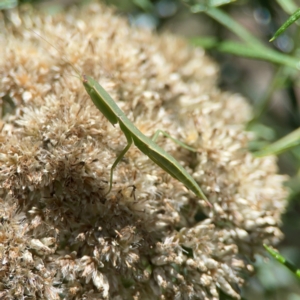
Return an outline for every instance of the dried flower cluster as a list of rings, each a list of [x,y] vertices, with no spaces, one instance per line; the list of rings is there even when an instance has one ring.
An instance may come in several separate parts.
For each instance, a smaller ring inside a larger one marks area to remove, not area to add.
[[[255,159],[247,150],[247,144],[251,137],[244,129],[245,124],[251,117],[251,109],[241,96],[220,91],[216,86],[218,70],[201,49],[191,49],[184,41],[169,35],[156,36],[151,33],[130,28],[124,20],[114,15],[110,9],[95,4],[79,10],[74,9],[61,15],[47,16],[30,9],[22,11],[11,11],[1,17],[0,44],[1,104],[0,169],[1,204],[0,209],[0,299],[218,299],[221,291],[236,299],[240,298],[239,288],[243,285],[243,276],[251,270],[250,259],[262,250],[262,243],[276,244],[282,235],[278,227],[285,204],[286,190],[281,186],[286,177],[278,175],[274,157]],[[161,136],[156,142],[173,156],[191,173],[213,205],[213,210],[133,146],[115,170],[113,189],[106,197],[110,167],[127,142],[118,126],[113,127],[93,104],[74,71],[67,62],[99,81],[138,128],[147,136],[152,136],[157,129],[164,130],[177,139],[195,148],[198,152],[191,152]],[[57,51],[31,30],[38,33],[56,47]]]

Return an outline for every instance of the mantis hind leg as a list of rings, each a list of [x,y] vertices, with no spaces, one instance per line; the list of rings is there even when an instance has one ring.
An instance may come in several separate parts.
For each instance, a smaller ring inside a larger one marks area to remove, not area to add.
[[[154,135],[152,139],[155,143],[160,133],[164,135],[165,137],[169,138],[175,143],[188,150],[193,152],[197,152],[197,150],[196,149],[189,146],[178,140],[174,138],[166,132],[161,130],[157,130]]]
[[[110,192],[112,188],[113,177],[113,173],[115,168],[121,160],[125,155],[131,146],[133,142],[131,135],[126,131],[122,130],[124,133],[127,140],[127,144],[126,146],[121,152],[113,164],[110,171],[110,176],[109,189],[104,196],[108,195]]]

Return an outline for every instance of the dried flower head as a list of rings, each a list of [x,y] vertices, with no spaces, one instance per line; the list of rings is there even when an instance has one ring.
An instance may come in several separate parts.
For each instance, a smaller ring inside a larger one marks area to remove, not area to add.
[[[246,149],[252,135],[243,128],[251,116],[251,109],[241,96],[220,91],[216,85],[218,69],[202,50],[188,47],[185,41],[170,35],[157,36],[152,33],[130,28],[126,21],[114,15],[110,9],[95,4],[79,10],[74,9],[61,15],[49,16],[29,10],[7,12],[5,25],[2,17],[0,40],[1,108],[2,115],[0,143],[0,185],[1,191],[0,226],[0,299],[219,299],[220,290],[239,300],[244,273],[251,271],[250,259],[262,250],[262,243],[276,244],[282,236],[278,227],[285,204],[286,190],[281,186],[286,177],[278,175],[274,156],[255,160]],[[166,131],[175,138],[198,150],[195,154],[160,136],[156,142],[177,159],[196,180],[213,205],[211,210],[181,183],[170,176],[133,146],[116,168],[112,192],[106,196],[111,165],[126,144],[126,139],[118,126],[113,127],[93,104],[68,62],[99,81],[142,133],[150,137],[159,129]],[[59,52],[33,32],[37,32],[59,50]]]

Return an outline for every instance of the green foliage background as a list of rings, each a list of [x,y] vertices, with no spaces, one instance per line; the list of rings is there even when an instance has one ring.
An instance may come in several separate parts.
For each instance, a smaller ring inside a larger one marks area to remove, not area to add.
[[[276,31],[300,6],[300,1],[286,0],[172,0],[105,0],[107,4],[116,6],[120,13],[128,17],[131,23],[137,26],[150,28],[159,32],[168,31],[183,36],[191,42],[195,47],[200,46],[206,48],[208,52],[220,65],[221,74],[219,83],[221,88],[245,95],[253,105],[255,113],[253,120],[248,125],[248,129],[257,133],[257,140],[249,145],[250,149],[258,155],[273,153],[278,154],[281,173],[289,174],[291,178],[287,184],[291,190],[288,207],[286,213],[283,217],[283,231],[286,237],[277,248],[284,257],[300,268],[300,180],[299,176],[300,156],[300,131],[295,129],[300,128],[300,88],[299,84],[300,64],[300,54],[299,23],[295,22],[274,41],[270,43],[269,41]],[[293,273],[273,259],[267,260],[261,257],[257,257],[255,276],[248,282],[242,293],[244,299],[277,299],[300,300],[300,281]],[[55,13],[71,5],[80,5],[90,1],[70,0],[59,1],[19,0],[0,0],[0,9],[9,9],[17,5],[35,5],[51,14]],[[284,137],[284,139],[270,147],[266,146]]]

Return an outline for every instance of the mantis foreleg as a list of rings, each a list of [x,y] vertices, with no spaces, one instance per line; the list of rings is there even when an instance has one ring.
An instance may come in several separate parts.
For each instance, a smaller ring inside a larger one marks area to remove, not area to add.
[[[112,188],[113,176],[113,172],[115,168],[127,152],[131,146],[133,142],[131,135],[126,132],[124,132],[125,136],[127,140],[127,144],[126,146],[121,152],[113,164],[110,171],[110,178],[109,189],[104,196],[105,196],[110,193],[110,192]]]

